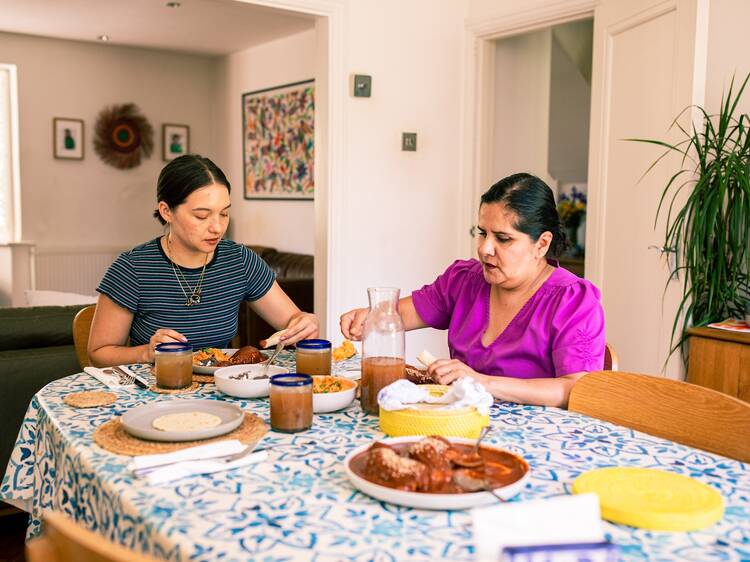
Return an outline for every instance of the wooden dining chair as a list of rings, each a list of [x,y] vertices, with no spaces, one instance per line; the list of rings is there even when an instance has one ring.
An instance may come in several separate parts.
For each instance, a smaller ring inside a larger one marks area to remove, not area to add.
[[[154,558],[140,554],[108,540],[78,524],[68,517],[58,512],[46,511],[43,515],[43,534],[29,541],[26,546],[26,556],[27,562],[157,562]]]
[[[77,358],[82,369],[91,365],[88,356],[87,351],[89,336],[94,315],[96,309],[96,305],[90,305],[80,310],[73,319],[73,337],[75,350]]]
[[[605,348],[604,365],[603,370],[608,371],[617,371],[619,366],[619,361],[618,356],[614,349],[610,343],[606,343]]]
[[[683,382],[650,375],[620,372],[615,375],[605,371],[595,371],[587,374],[577,381],[570,394],[568,409],[583,414],[687,445],[746,462],[750,461],[750,404],[715,390]]]

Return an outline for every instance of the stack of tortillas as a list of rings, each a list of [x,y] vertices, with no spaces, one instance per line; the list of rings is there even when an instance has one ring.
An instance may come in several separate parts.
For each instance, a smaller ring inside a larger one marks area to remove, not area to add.
[[[152,425],[155,429],[163,431],[189,431],[209,428],[219,426],[222,421],[220,417],[209,413],[196,411],[169,414],[158,417],[153,420]]]

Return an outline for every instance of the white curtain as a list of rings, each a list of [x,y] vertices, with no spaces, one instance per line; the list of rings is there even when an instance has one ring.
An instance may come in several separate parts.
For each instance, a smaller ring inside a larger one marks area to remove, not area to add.
[[[0,65],[0,243],[5,243],[13,241],[13,190],[12,181],[13,177],[12,170],[13,161],[12,154],[12,118],[11,89],[14,85],[11,79],[11,68],[5,65]]]

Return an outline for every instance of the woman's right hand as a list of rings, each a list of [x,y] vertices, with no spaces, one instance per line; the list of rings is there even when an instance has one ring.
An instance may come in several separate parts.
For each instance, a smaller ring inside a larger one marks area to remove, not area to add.
[[[187,338],[183,335],[175,330],[163,328],[162,329],[158,329],[150,339],[148,346],[148,355],[147,362],[154,362],[155,350],[156,345],[164,343],[172,343],[176,342],[181,343],[187,343]]]
[[[369,310],[368,308],[360,308],[349,311],[340,317],[340,325],[341,331],[345,338],[354,341],[361,341],[363,333],[363,325]]]

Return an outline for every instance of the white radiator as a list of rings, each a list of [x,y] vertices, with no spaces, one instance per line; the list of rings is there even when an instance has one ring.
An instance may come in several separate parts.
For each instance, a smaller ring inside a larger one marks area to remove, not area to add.
[[[125,248],[77,248],[73,249],[59,248],[35,248],[35,290],[50,290],[76,293],[90,295],[96,295],[96,288],[108,267]]]

